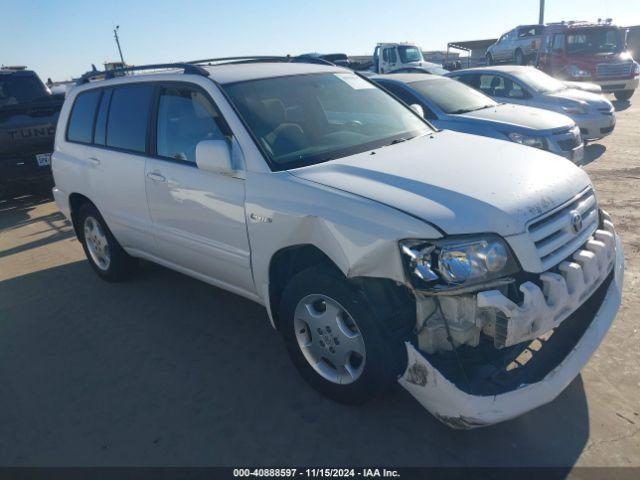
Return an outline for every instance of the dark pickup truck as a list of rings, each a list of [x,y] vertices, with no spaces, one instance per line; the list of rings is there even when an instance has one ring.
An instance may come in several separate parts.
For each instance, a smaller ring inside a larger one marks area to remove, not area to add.
[[[50,189],[52,182],[50,156],[53,150],[55,132],[58,116],[64,100],[63,96],[52,95],[35,73],[25,68],[0,68],[0,199],[9,194],[21,193],[29,188]]]

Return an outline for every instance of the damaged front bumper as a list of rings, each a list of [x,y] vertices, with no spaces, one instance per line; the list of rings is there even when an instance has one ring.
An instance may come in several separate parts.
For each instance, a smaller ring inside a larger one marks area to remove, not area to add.
[[[445,371],[432,355],[423,354],[407,341],[407,369],[399,379],[399,383],[440,420],[451,427],[467,429],[494,424],[516,417],[551,401],[558,396],[579,373],[603,339],[620,306],[623,279],[624,259],[621,243],[611,225],[606,234],[592,239],[574,255],[572,262],[563,262],[559,269],[562,274],[546,273],[541,275],[542,289],[532,283],[524,283],[521,288],[525,298],[520,305],[516,305],[497,291],[478,296],[478,306],[495,308],[503,314],[512,330],[504,333],[504,344],[508,346],[512,338],[524,339],[533,338],[540,344],[538,337],[551,333],[548,339],[542,339],[542,350],[533,352],[538,348],[524,343],[510,347],[533,353],[534,359],[528,370],[522,369],[523,375],[513,377],[509,388],[494,391],[484,388],[471,388]],[[535,364],[535,355],[548,364],[541,367]]]

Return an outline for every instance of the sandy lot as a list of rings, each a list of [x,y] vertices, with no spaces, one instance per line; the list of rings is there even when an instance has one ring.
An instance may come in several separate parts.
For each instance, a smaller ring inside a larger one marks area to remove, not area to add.
[[[515,420],[477,431],[453,431],[437,422],[402,389],[362,407],[343,407],[319,396],[301,380],[289,362],[278,334],[271,329],[261,306],[155,265],[144,264],[133,282],[107,285],[92,272],[68,224],[48,199],[28,197],[0,202],[0,465],[397,465],[557,465],[640,465],[640,287],[640,93],[630,103],[616,102],[618,122],[614,135],[587,148],[586,169],[593,178],[601,205],[611,213],[623,240],[627,259],[623,306],[606,339],[582,373],[554,402]]]

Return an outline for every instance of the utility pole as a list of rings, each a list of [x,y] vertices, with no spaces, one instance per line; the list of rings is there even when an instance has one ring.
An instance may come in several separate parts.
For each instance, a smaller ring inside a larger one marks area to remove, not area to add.
[[[544,22],[544,14],[545,4],[545,0],[540,0],[539,13],[539,24],[543,24]]]
[[[125,64],[120,44],[118,35],[119,25],[118,25],[114,28],[113,33],[114,31],[114,36],[118,49],[120,57],[123,66],[124,68]]]

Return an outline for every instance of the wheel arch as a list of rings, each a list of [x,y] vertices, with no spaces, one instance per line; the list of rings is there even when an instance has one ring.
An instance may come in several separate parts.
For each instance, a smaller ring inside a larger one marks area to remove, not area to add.
[[[79,240],[80,226],[78,225],[77,216],[80,209],[84,204],[92,204],[95,208],[95,204],[86,196],[78,192],[74,192],[69,195],[69,201],[70,215],[73,227],[76,235]]]
[[[340,275],[345,276],[341,269],[338,266],[328,255],[314,244],[301,244],[284,247],[274,253],[270,261],[268,271],[268,304],[269,312],[274,328],[279,329],[278,311],[282,293],[289,279],[294,275],[307,268],[320,265],[325,266]]]

